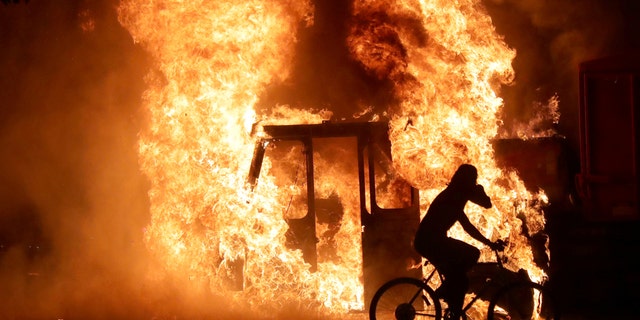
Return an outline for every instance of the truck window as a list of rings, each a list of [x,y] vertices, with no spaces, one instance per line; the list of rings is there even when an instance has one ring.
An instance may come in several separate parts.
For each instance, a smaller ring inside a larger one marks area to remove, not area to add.
[[[265,151],[263,170],[269,178],[273,180],[275,186],[274,191],[278,204],[282,207],[283,217],[286,219],[299,219],[304,217],[308,214],[307,197],[307,167],[304,144],[298,140],[275,140],[270,142]]]
[[[374,145],[373,149],[369,148],[365,148],[365,163],[368,163],[369,152],[373,160],[373,165],[375,193],[375,202],[378,207],[382,209],[399,209],[411,207],[412,202],[412,194],[411,185],[398,174],[394,167],[390,157],[380,148]],[[368,173],[369,166],[365,164],[365,177],[368,187],[369,171]],[[367,208],[370,213],[369,205],[369,191],[367,186],[366,191],[367,201]]]

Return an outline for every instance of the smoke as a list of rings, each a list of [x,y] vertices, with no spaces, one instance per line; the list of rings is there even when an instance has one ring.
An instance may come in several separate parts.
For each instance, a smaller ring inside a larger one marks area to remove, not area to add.
[[[139,298],[135,277],[142,275],[144,251],[140,241],[142,230],[148,219],[145,182],[137,169],[136,136],[141,117],[137,114],[144,85],[142,79],[148,67],[144,53],[134,46],[126,31],[118,25],[110,3],[80,2],[33,2],[0,6],[0,67],[3,71],[0,77],[0,169],[0,280],[2,284],[0,318],[26,317],[41,318],[119,314],[120,310]]]
[[[627,53],[637,48],[637,22],[631,17],[636,16],[639,8],[637,2],[625,0],[606,1],[598,0],[573,1],[507,0],[485,0],[484,2],[494,22],[497,32],[505,36],[505,41],[518,52],[513,64],[516,74],[515,82],[512,86],[504,87],[501,94],[505,102],[502,133],[506,135],[513,134],[523,124],[537,119],[540,109],[548,108],[550,104],[559,103],[560,122],[554,124],[550,120],[547,127],[568,138],[572,145],[578,146],[578,72],[580,62],[607,56]]]
[[[366,72],[349,54],[346,42],[352,17],[350,2],[337,0],[317,0],[312,2],[315,8],[313,25],[300,29],[296,49],[296,58],[293,63],[292,73],[286,82],[272,84],[261,98],[259,109],[275,105],[286,105],[302,109],[327,109],[331,111],[335,120],[350,119],[356,114],[363,113],[367,107],[386,108],[391,101],[390,89],[391,83],[388,79],[377,79]]]
[[[637,50],[639,45],[637,36],[638,24],[632,17],[637,16],[639,5],[631,0],[542,1],[538,0],[483,0],[499,34],[503,35],[508,45],[518,52],[513,64],[516,74],[515,81],[512,85],[503,87],[500,94],[505,103],[502,118],[501,136],[517,136],[518,129],[540,125],[539,115],[550,109],[557,108],[545,122],[545,128],[529,128],[534,131],[554,132],[568,138],[572,145],[578,145],[578,67],[581,62],[606,56]],[[366,113],[368,108],[372,108],[373,112],[387,108],[395,102],[392,94],[393,82],[388,79],[379,79],[369,73],[349,56],[345,43],[348,25],[355,19],[350,16],[350,4],[343,1],[324,0],[313,2],[316,9],[313,26],[301,30],[292,75],[286,83],[273,84],[262,97],[260,104],[265,107],[280,104],[303,108],[313,107],[330,109],[336,119],[351,118],[354,114]],[[556,112],[561,115],[560,122],[554,119]]]

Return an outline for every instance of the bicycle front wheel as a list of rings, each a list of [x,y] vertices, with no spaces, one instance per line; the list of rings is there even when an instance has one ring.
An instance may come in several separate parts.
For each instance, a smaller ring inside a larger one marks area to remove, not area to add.
[[[533,319],[548,320],[555,320],[559,319],[559,314],[555,300],[548,289],[542,285],[534,282],[521,282],[508,285],[498,291],[496,295],[490,301],[488,313],[488,320],[529,320]]]
[[[374,295],[371,301],[369,311],[370,320],[387,320],[394,319],[399,320],[430,319],[441,320],[441,306],[433,290],[419,279],[411,278],[396,278],[386,283],[379,288]]]

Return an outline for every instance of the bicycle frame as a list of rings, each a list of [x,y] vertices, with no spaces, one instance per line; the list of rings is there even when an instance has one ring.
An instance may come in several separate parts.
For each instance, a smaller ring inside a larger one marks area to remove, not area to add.
[[[478,300],[482,299],[489,300],[502,288],[514,283],[525,282],[532,282],[527,273],[519,272],[514,272],[506,268],[503,263],[503,258],[499,251],[493,250],[496,258],[494,262],[482,262],[477,264],[476,267],[493,267],[496,272],[492,275],[483,276],[484,282],[478,287],[470,291],[473,295],[471,299],[463,307],[463,312],[466,313],[473,307]],[[428,286],[432,278],[436,275],[437,270],[434,265],[434,268],[428,275],[423,278],[423,282]],[[444,282],[444,276],[437,272],[437,275],[440,279],[440,283]],[[423,265],[427,266],[430,262],[426,261]],[[508,273],[511,277],[507,277]],[[440,299],[443,297],[437,297]]]
[[[474,294],[462,309],[464,315],[473,315],[468,311],[481,299],[488,302],[487,317],[491,320],[505,316],[512,316],[516,319],[559,319],[559,309],[549,289],[543,284],[531,281],[526,270],[521,269],[517,273],[506,268],[500,255],[496,252],[496,262],[478,263],[478,276],[474,280],[483,279],[477,286],[472,283],[468,292]],[[445,277],[438,272],[437,276],[435,265],[433,270],[429,272],[421,279],[407,277],[392,279],[381,286],[374,295],[370,304],[369,314],[371,320],[390,319],[414,319],[416,315],[436,319],[442,319],[442,298],[433,288],[434,277],[438,277],[441,282]],[[426,305],[414,304],[420,296]],[[429,262],[425,260],[424,267],[428,266]],[[445,309],[445,318],[450,310]]]

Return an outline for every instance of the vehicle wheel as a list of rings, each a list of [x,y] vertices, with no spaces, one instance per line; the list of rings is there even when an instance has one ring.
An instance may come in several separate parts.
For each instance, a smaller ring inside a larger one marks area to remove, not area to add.
[[[523,282],[509,285],[499,290],[495,296],[490,301],[487,317],[488,320],[510,320],[551,319],[555,320],[559,319],[559,315],[557,305],[549,291],[543,285],[532,282]]]
[[[434,291],[420,280],[415,278],[396,278],[386,283],[379,288],[374,295],[370,303],[369,314],[371,320],[384,320],[395,319],[399,320],[430,319],[441,320],[441,305],[437,299]]]

